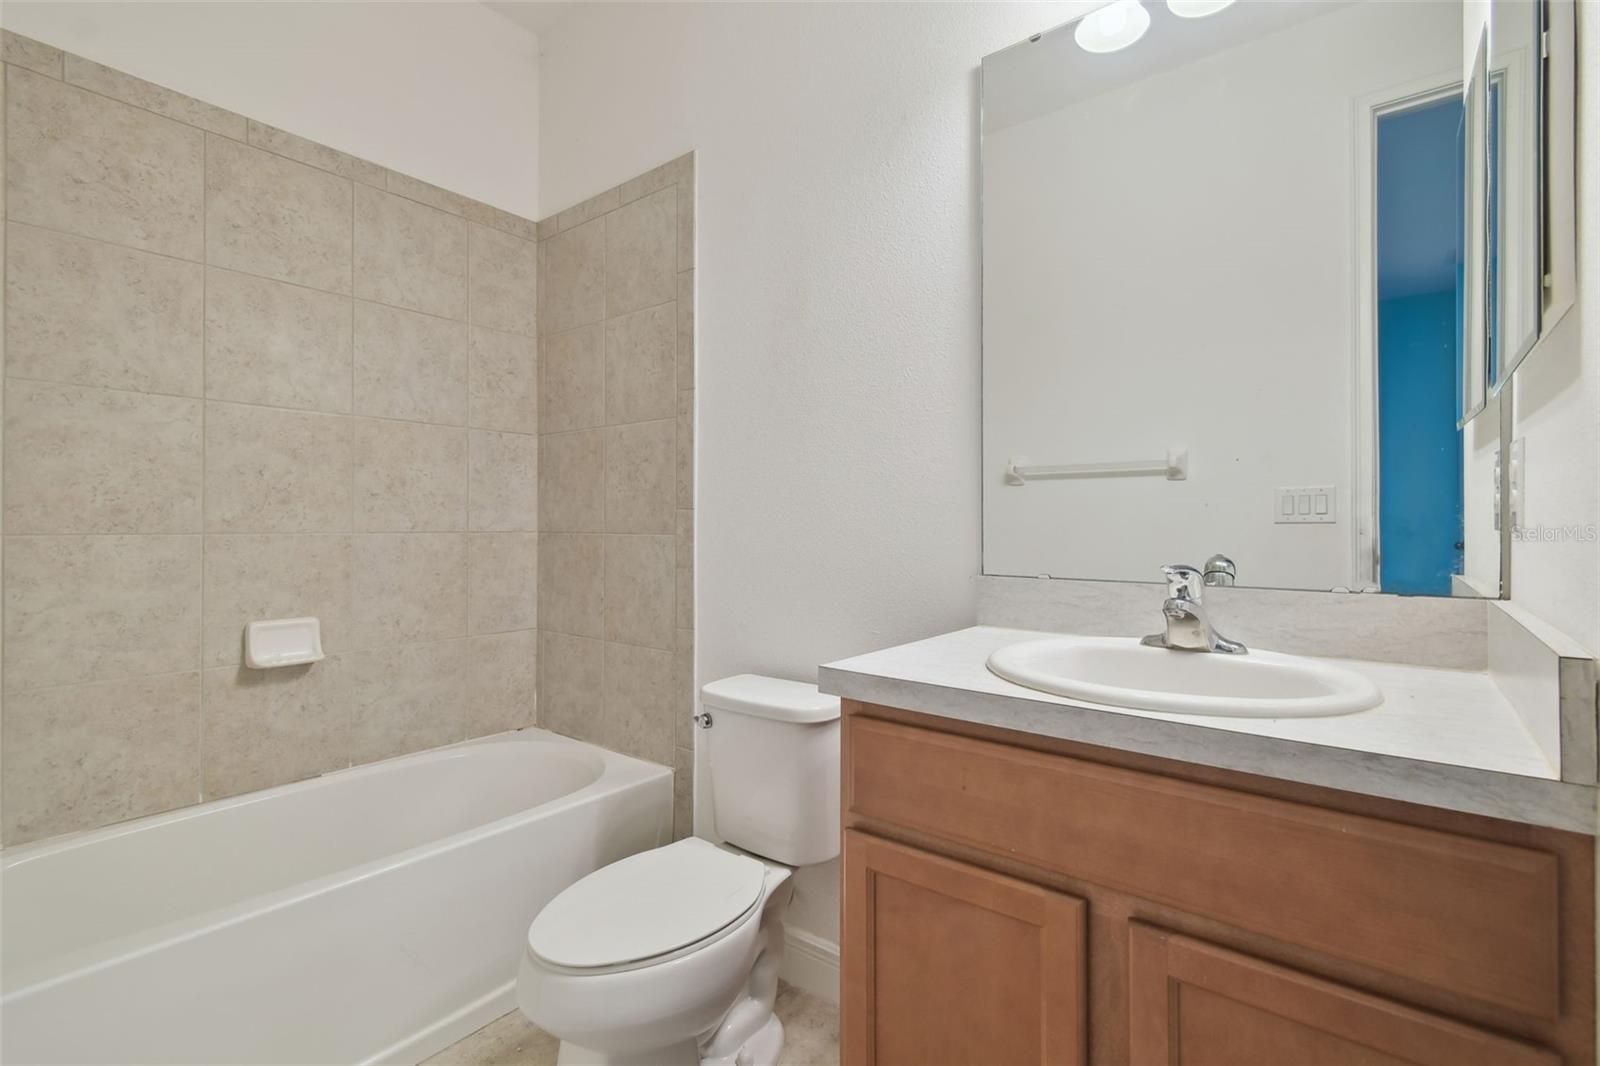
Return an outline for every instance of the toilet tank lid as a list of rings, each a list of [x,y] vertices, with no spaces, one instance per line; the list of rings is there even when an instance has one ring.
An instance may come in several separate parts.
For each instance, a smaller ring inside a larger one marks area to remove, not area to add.
[[[840,715],[840,704],[837,697],[821,693],[814,684],[750,674],[743,674],[706,684],[702,691],[704,704],[709,707],[765,718],[796,723],[818,723],[836,720]]]

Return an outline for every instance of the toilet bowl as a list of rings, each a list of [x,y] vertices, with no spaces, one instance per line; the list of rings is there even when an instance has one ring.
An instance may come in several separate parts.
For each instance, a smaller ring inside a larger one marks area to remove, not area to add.
[[[771,1022],[782,949],[782,915],[792,891],[789,868],[730,852],[695,837],[611,865],[568,888],[545,908],[530,929],[518,979],[518,1005],[538,1026],[562,1038],[561,1065],[638,1063],[656,1066],[696,1066],[702,1062],[734,1061],[734,1055]],[[781,1026],[771,1035],[781,1048]]]
[[[774,1066],[783,1045],[782,1026],[773,1011],[783,947],[783,918],[791,896],[793,867],[829,860],[838,853],[838,702],[806,684],[744,675],[707,685],[703,693],[703,772],[710,775],[711,810],[728,842],[718,845],[694,836],[611,864],[569,886],[542,909],[529,928],[518,976],[517,1006],[532,1022],[561,1039],[559,1066]]]

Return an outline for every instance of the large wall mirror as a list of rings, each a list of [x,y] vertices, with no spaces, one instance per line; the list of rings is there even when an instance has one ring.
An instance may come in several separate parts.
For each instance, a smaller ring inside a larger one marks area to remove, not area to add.
[[[1489,25],[1470,24],[1461,0],[1118,1],[984,59],[982,71],[984,573],[1149,582],[1164,562],[1210,563],[1213,584],[1446,595],[1500,595],[1504,541],[1498,511],[1507,472],[1498,457],[1511,406],[1500,387],[1551,322],[1551,170],[1571,167],[1550,127],[1551,79],[1542,58],[1549,0],[1497,0]]]

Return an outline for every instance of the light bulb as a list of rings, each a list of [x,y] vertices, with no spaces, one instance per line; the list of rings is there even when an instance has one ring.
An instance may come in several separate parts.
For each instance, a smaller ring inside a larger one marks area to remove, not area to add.
[[[1235,0],[1167,0],[1167,6],[1172,13],[1179,17],[1193,19],[1202,18],[1216,13],[1230,6]]]
[[[1109,53],[1128,47],[1141,38],[1150,25],[1150,15],[1138,0],[1114,0],[1114,2],[1091,13],[1079,21],[1074,33],[1075,40],[1080,47],[1092,53]]]

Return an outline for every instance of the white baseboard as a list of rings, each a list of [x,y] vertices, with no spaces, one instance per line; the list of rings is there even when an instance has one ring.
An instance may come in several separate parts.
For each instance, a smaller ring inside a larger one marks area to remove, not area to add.
[[[836,944],[804,930],[789,928],[785,930],[785,948],[779,978],[800,989],[837,1006],[839,999],[839,950]]]

